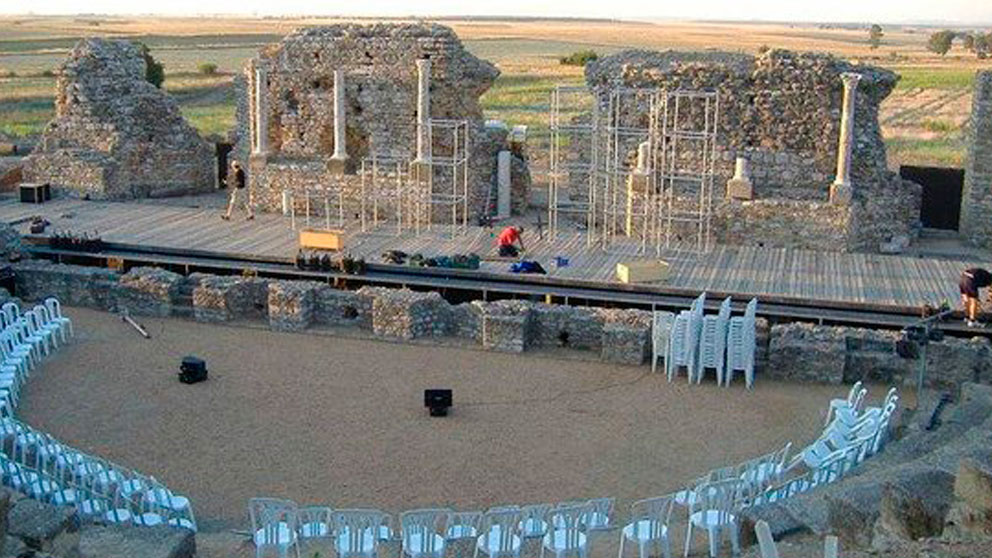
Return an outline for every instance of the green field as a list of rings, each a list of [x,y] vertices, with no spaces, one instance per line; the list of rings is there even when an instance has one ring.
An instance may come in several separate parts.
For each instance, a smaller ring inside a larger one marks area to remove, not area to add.
[[[881,119],[892,164],[961,166],[964,156],[964,126],[967,116],[975,67],[966,65],[912,65],[904,61],[891,67],[902,76],[893,94],[882,106]],[[279,34],[230,34],[175,36],[149,34],[130,37],[145,42],[166,70],[165,88],[178,99],[183,115],[206,136],[225,136],[235,125],[235,109],[232,78],[262,45],[279,40]],[[580,85],[584,82],[582,68],[559,65],[558,58],[576,51],[591,48],[604,55],[616,52],[622,47],[605,43],[506,37],[469,39],[463,42],[472,53],[496,64],[502,73],[493,86],[481,99],[486,118],[528,126],[538,152],[546,146],[551,91],[555,85]],[[50,37],[12,34],[16,39],[0,40],[0,133],[17,137],[37,137],[53,114],[54,71],[79,36]],[[220,74],[205,77],[195,72],[201,63],[217,64]],[[562,116],[576,115],[588,106],[588,99],[567,107]]]

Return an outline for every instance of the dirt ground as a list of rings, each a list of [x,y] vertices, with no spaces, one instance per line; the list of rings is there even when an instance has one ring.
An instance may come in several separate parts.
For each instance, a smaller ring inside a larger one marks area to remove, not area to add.
[[[446,505],[462,509],[616,495],[621,518],[633,500],[675,491],[710,468],[731,464],[792,442],[799,446],[816,436],[828,398],[845,395],[841,386],[756,382],[755,390],[669,382],[646,367],[628,367],[589,362],[305,334],[281,334],[258,328],[214,326],[176,319],[140,319],[153,337],[146,341],[114,315],[83,309],[67,309],[78,331],[76,339],[44,364],[28,383],[20,410],[21,418],[73,445],[154,476],[193,499],[202,530],[246,529],[248,498],[271,495],[335,507],[378,507],[393,513],[418,507]],[[456,404],[450,417],[430,419],[422,406],[423,388],[452,387]],[[206,359],[211,380],[195,386],[178,383],[176,375],[181,357],[191,353]]]

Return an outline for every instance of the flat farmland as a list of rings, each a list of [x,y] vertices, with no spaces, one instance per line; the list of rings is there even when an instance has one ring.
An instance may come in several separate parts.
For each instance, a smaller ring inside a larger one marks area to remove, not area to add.
[[[443,19],[439,22],[453,27],[471,52],[494,63],[502,74],[481,100],[486,117],[529,126],[539,174],[546,142],[550,92],[556,84],[582,85],[583,68],[559,64],[559,58],[580,50],[592,50],[604,56],[629,48],[688,50],[724,50],[753,53],[765,47],[821,51],[892,69],[903,77],[896,89],[882,107],[881,119],[892,167],[904,163],[961,166],[964,156],[964,129],[970,108],[971,86],[975,70],[992,67],[957,46],[942,58],[926,51],[927,36],[935,29],[886,25],[881,48],[870,50],[865,29],[821,26],[813,24],[760,24],[701,22],[628,22],[597,20],[535,20]],[[233,77],[259,48],[302,26],[342,22],[333,18],[246,18],[46,17],[0,17],[0,134],[29,139],[36,137],[53,114],[54,71],[75,42],[86,36],[112,36],[142,41],[166,68],[165,88],[177,96],[185,116],[204,134],[224,136],[234,123]],[[197,74],[200,64],[217,64],[216,75]],[[575,114],[582,109],[581,104],[570,108]]]

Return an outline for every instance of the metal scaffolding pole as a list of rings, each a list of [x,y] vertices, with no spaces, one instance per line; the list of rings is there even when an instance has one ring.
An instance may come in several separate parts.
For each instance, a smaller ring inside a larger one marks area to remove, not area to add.
[[[587,87],[559,86],[552,89],[549,116],[550,143],[549,148],[548,215],[550,239],[556,238],[561,226],[560,221],[561,216],[576,216],[582,221],[587,232],[587,245],[591,246],[594,242],[594,232],[596,221],[597,191],[597,171],[599,163],[599,110],[591,91]],[[578,110],[591,110],[587,121],[566,118],[565,113]]]

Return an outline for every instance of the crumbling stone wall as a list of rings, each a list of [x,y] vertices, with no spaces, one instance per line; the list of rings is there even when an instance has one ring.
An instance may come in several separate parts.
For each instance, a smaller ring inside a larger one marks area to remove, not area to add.
[[[880,245],[902,235],[911,238],[916,234],[921,188],[889,171],[878,119],[879,106],[894,88],[899,76],[888,70],[848,62],[826,54],[772,50],[754,57],[743,54],[711,52],[703,53],[632,51],[603,58],[586,66],[586,79],[602,109],[609,105],[609,93],[617,84],[633,88],[716,91],[719,97],[714,192],[717,241],[751,245],[816,247],[821,249],[879,251]],[[861,75],[855,98],[852,165],[853,199],[836,210],[825,207],[836,168],[843,95],[842,73],[853,72]],[[755,200],[767,205],[742,205],[738,202],[720,202],[738,156],[749,160]],[[621,111],[627,125],[647,129],[650,111],[644,103],[628,100]],[[679,123],[684,129],[702,130],[704,114],[698,103],[680,106]],[[680,163],[698,157],[699,142],[682,141],[683,150],[677,153]],[[623,147],[633,160],[637,140]],[[741,217],[758,226],[734,226]]]
[[[468,119],[470,148],[468,188],[473,214],[481,209],[494,175],[497,151],[506,148],[506,136],[485,130],[478,98],[489,88],[499,73],[493,65],[470,54],[450,28],[435,24],[346,24],[302,29],[265,48],[246,66],[244,79],[239,79],[237,145],[236,152],[243,157],[251,149],[252,107],[256,106],[255,69],[264,69],[266,76],[263,101],[267,150],[262,156],[251,156],[248,179],[255,190],[255,199],[262,209],[275,210],[281,206],[282,191],[335,184],[351,190],[350,199],[356,200],[362,183],[357,173],[363,158],[390,156],[412,162],[416,144],[417,59],[431,60],[430,117],[440,119]],[[334,70],[344,71],[347,163],[344,176],[328,168],[327,163],[334,151]],[[443,155],[450,149],[447,135],[438,130],[435,134],[434,152]]]
[[[975,244],[987,248],[992,248],[992,173],[992,71],[983,71],[976,75],[970,124],[968,131],[968,149],[961,209],[960,230],[963,235]]]
[[[896,343],[902,334],[892,331],[816,325],[799,322],[772,326],[768,349],[769,361],[766,374],[773,378],[848,384],[861,380],[887,384],[915,383],[920,365],[919,359],[904,359],[896,353]],[[942,388],[953,388],[967,382],[992,383],[992,346],[986,338],[961,339],[948,337],[939,342],[931,343],[927,349],[927,385]]]
[[[518,353],[533,350],[566,349],[586,352],[605,362],[640,366],[651,357],[651,313],[647,310],[582,307],[537,303],[524,300],[475,301],[453,305],[436,293],[366,286],[356,291],[339,290],[326,283],[198,274],[186,277],[158,268],[136,268],[124,274],[105,269],[58,264],[43,260],[29,260],[14,264],[17,295],[28,301],[56,295],[67,304],[114,311],[126,308],[131,312],[149,315],[187,317],[207,322],[260,320],[279,331],[303,331],[311,328],[352,327],[378,338],[406,340],[421,339],[468,341],[487,350]],[[900,358],[895,348],[899,332],[796,323],[772,325],[760,317],[756,324],[756,375],[760,378],[851,384],[858,380],[885,383],[915,382],[919,360]],[[958,339],[949,337],[929,345],[927,385],[951,389],[968,381],[992,385],[992,344],[985,338]]]
[[[40,143],[25,162],[24,180],[51,183],[57,190],[94,199],[124,199],[165,196],[211,191],[215,184],[214,151],[183,118],[175,101],[145,80],[146,63],[135,44],[123,40],[85,39],[77,44],[59,70],[56,89],[56,117],[46,126]]]

